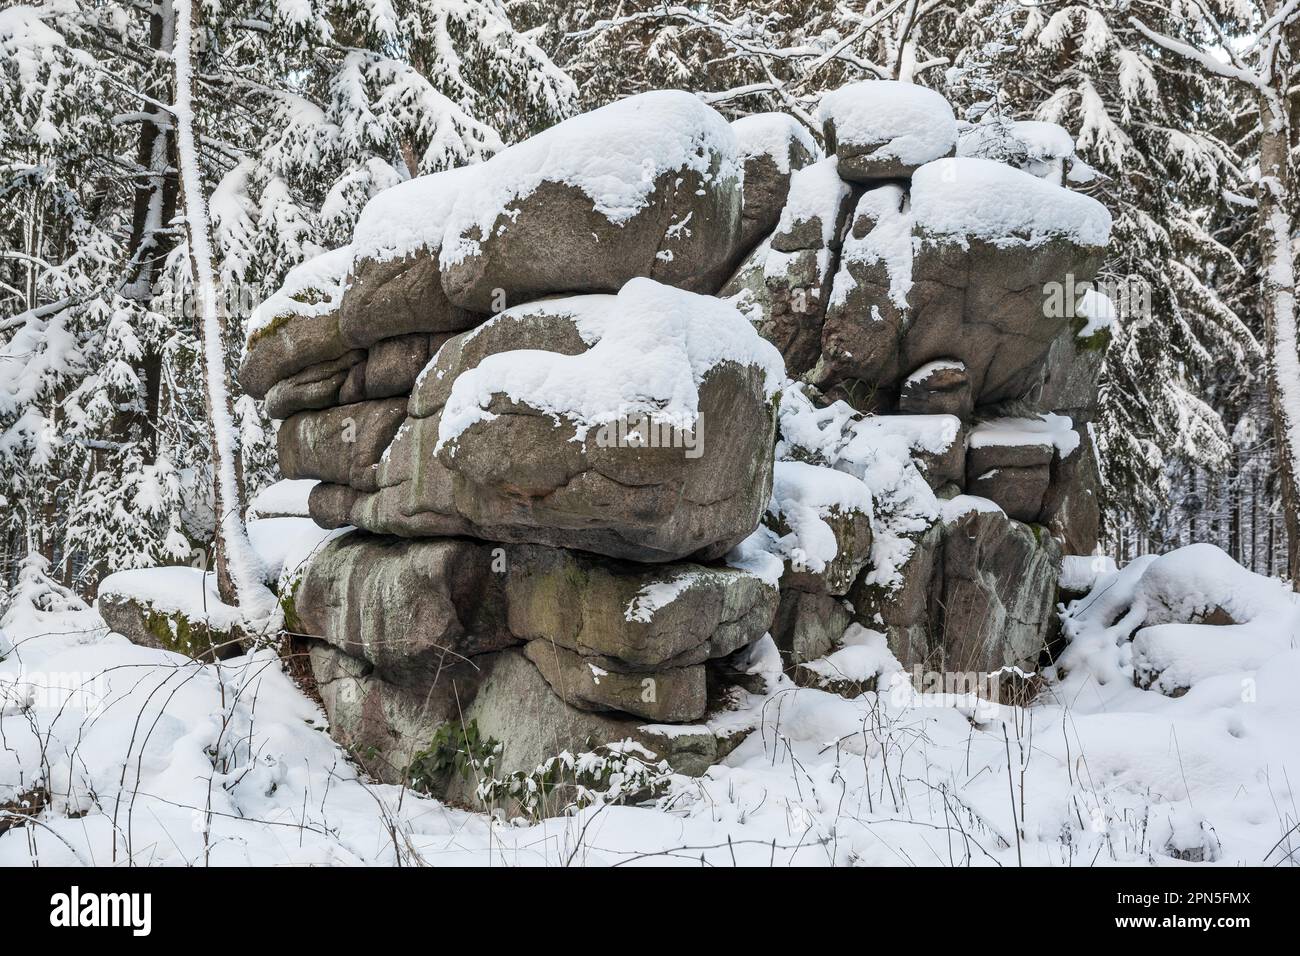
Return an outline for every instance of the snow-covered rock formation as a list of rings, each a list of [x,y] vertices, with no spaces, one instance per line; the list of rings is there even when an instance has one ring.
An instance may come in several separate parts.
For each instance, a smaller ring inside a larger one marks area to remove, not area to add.
[[[762,687],[776,654],[796,680],[855,694],[875,680],[870,662],[894,657],[907,669],[1033,670],[1051,639],[1063,547],[1083,554],[1095,544],[1096,506],[1087,487],[1099,326],[1045,307],[1054,284],[1084,284],[1101,264],[1111,220],[1099,203],[1052,180],[958,150],[958,126],[941,96],[906,84],[866,81],[828,95],[819,113],[826,156],[796,119],[771,113],[730,123],[687,93],[645,93],[563,123],[472,168],[415,179],[375,197],[349,245],[301,267],[257,315],[241,371],[242,385],[280,418],[279,457],[286,479],[314,480],[308,510],[322,527],[353,530],[327,541],[283,600],[293,615],[334,732],[375,775],[399,781],[449,726],[498,743],[497,769],[530,769],[556,753],[628,738],[685,772],[699,773],[744,738],[743,704]]]

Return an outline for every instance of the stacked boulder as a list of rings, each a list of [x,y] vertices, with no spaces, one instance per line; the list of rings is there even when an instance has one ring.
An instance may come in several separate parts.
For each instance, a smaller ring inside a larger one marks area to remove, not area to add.
[[[796,678],[839,648],[846,632],[882,635],[902,664],[1032,665],[1052,619],[1063,532],[1053,529],[1087,447],[1066,408],[1041,407],[1041,397],[1066,392],[1090,406],[1089,386],[1058,369],[1070,323],[1042,315],[1043,286],[1098,269],[1110,220],[1094,201],[1030,173],[960,152],[953,113],[939,95],[908,84],[873,82],[844,87],[823,101],[825,157],[808,129],[777,113],[728,122],[686,92],[643,93],[557,125],[478,166],[417,178],[377,195],[363,211],[350,245],[297,267],[252,321],[239,381],[279,419],[278,456],[286,479],[314,479],[309,513],[324,528],[355,528],[322,546],[288,602],[335,734],[378,776],[396,781],[445,726],[469,727],[503,745],[498,770],[529,769],[556,753],[631,738],[684,772],[698,773],[736,744],[743,722],[715,718],[766,685],[751,679],[771,640]]]

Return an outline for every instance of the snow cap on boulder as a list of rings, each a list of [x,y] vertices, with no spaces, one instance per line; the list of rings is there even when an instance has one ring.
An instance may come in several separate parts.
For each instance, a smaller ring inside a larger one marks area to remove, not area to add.
[[[739,239],[743,169],[734,132],[722,116],[691,94],[680,91],[657,91],[630,97],[563,122],[496,155],[481,167],[479,175],[462,189],[449,218],[440,254],[444,289],[453,304],[485,313],[555,292],[616,292],[630,277],[647,276],[687,287],[724,267]]]
[[[916,171],[912,181],[911,210],[917,236],[954,240],[965,247],[969,239],[979,239],[998,247],[1037,246],[1058,238],[1079,247],[1104,248],[1109,240],[1112,218],[1104,206],[1095,199],[993,160],[959,157],[929,162]]]
[[[941,94],[916,84],[889,80],[868,80],[844,86],[823,96],[816,115],[823,123],[827,150],[839,157],[839,174],[849,181],[869,183],[884,179],[909,177],[920,165],[952,154],[957,142],[958,128],[951,106]]]

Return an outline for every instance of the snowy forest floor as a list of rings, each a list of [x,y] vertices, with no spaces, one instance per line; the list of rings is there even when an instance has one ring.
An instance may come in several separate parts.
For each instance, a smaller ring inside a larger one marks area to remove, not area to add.
[[[851,700],[776,678],[769,695],[748,698],[759,728],[703,778],[672,777],[666,792],[644,805],[595,805],[571,815],[524,824],[447,806],[404,788],[370,783],[327,734],[325,715],[293,682],[274,653],[265,650],[210,666],[130,643],[110,631],[94,609],[9,608],[0,648],[0,865],[178,865],[363,864],[386,865],[1028,865],[1290,865],[1300,848],[1292,774],[1300,773],[1300,652],[1293,648],[1295,600],[1276,583],[1244,572],[1227,576],[1237,601],[1286,613],[1256,616],[1257,624],[1218,638],[1250,653],[1222,654],[1181,636],[1196,658],[1177,662],[1193,686],[1177,698],[1134,686],[1124,619],[1135,613],[1151,559],[1106,577],[1065,615],[1072,641],[1060,669],[1030,707],[1006,707],[960,695],[919,693],[899,674],[890,689]],[[1195,560],[1164,561],[1164,578],[1195,587]]]

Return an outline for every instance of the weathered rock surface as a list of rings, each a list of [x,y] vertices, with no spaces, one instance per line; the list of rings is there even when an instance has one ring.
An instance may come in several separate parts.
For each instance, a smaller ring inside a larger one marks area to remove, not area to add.
[[[867,627],[884,625],[895,654],[906,669],[993,672],[1006,665],[1033,671],[1049,636],[1061,559],[1060,544],[1040,528],[1013,521],[997,511],[971,509],[931,528],[919,541],[905,568],[903,586],[894,593],[860,583],[851,596],[859,619]]]
[[[769,497],[778,358],[733,310],[713,300],[636,279],[615,300],[605,296],[555,301],[505,316],[446,345],[412,394],[409,419],[380,470],[378,493],[352,503],[347,520],[373,530],[412,535],[467,534],[486,539],[573,547],[630,560],[669,561],[693,555],[706,560],[719,557],[754,529]],[[604,375],[613,390],[660,389],[655,367],[644,368],[644,355],[666,345],[655,323],[667,318],[668,348],[712,350],[714,356],[695,370],[695,424],[684,429],[657,422],[639,409],[597,422],[546,407],[551,393],[540,391],[530,398],[510,384],[519,356],[525,355],[528,369],[547,363],[547,381],[591,383]],[[498,357],[501,387],[469,378]],[[526,343],[535,351],[499,353]],[[457,399],[458,386],[470,397]]]
[[[407,410],[404,397],[334,407],[325,410],[299,412],[283,422],[277,434],[277,448],[282,474],[291,479],[314,478],[363,490],[376,490],[378,477],[376,467],[404,419]]]
[[[1050,284],[1091,278],[1101,263],[1110,219],[1096,201],[987,160],[961,159],[929,163],[913,178],[908,207],[895,209],[890,185],[864,195],[853,231],[861,248],[847,250],[822,338],[821,357],[812,380],[824,389],[848,379],[871,383],[877,388],[896,389],[907,374],[937,359],[964,363],[975,406],[1022,398],[1038,384],[1049,350],[1069,320],[1045,313]],[[1023,213],[1011,212],[991,223],[961,217],[966,191],[1020,190]],[[886,204],[873,199],[877,192],[891,196]]]
[[[365,348],[383,339],[418,333],[445,333],[463,330],[478,324],[483,318],[451,304],[444,291],[438,261],[445,227],[456,199],[474,183],[481,167],[470,166],[417,177],[382,191],[367,204],[360,215],[353,237],[349,282],[340,307],[340,334],[349,346]]]
[[[649,277],[684,288],[697,288],[734,256],[740,239],[743,174],[733,131],[718,113],[687,92],[661,91],[634,96],[563,122],[500,153],[481,166],[476,183],[454,204],[440,256],[443,288],[452,304],[478,312],[493,312],[550,294],[569,292],[616,292],[633,277]],[[588,157],[604,157],[593,171]]]
[[[336,361],[351,350],[339,333],[338,310],[351,258],[351,248],[345,247],[309,260],[290,270],[282,287],[256,309],[250,321],[250,330],[238,378],[243,389],[255,398],[264,398],[273,385],[313,366]]]
[[[776,228],[789,195],[791,174],[820,158],[820,152],[808,131],[794,118],[780,112],[747,115],[731,123],[738,144],[738,154],[744,165],[742,218],[738,251],[747,254],[764,237]]]
[[[844,221],[852,204],[852,190],[837,174],[833,156],[800,169],[791,176],[787,202],[776,229],[761,253],[746,261],[719,294],[727,298],[756,285],[761,274],[762,291],[750,294],[759,311],[753,316],[761,335],[781,350],[789,374],[797,377],[813,365],[820,350],[821,330],[834,273],[834,261],[839,252]]]

